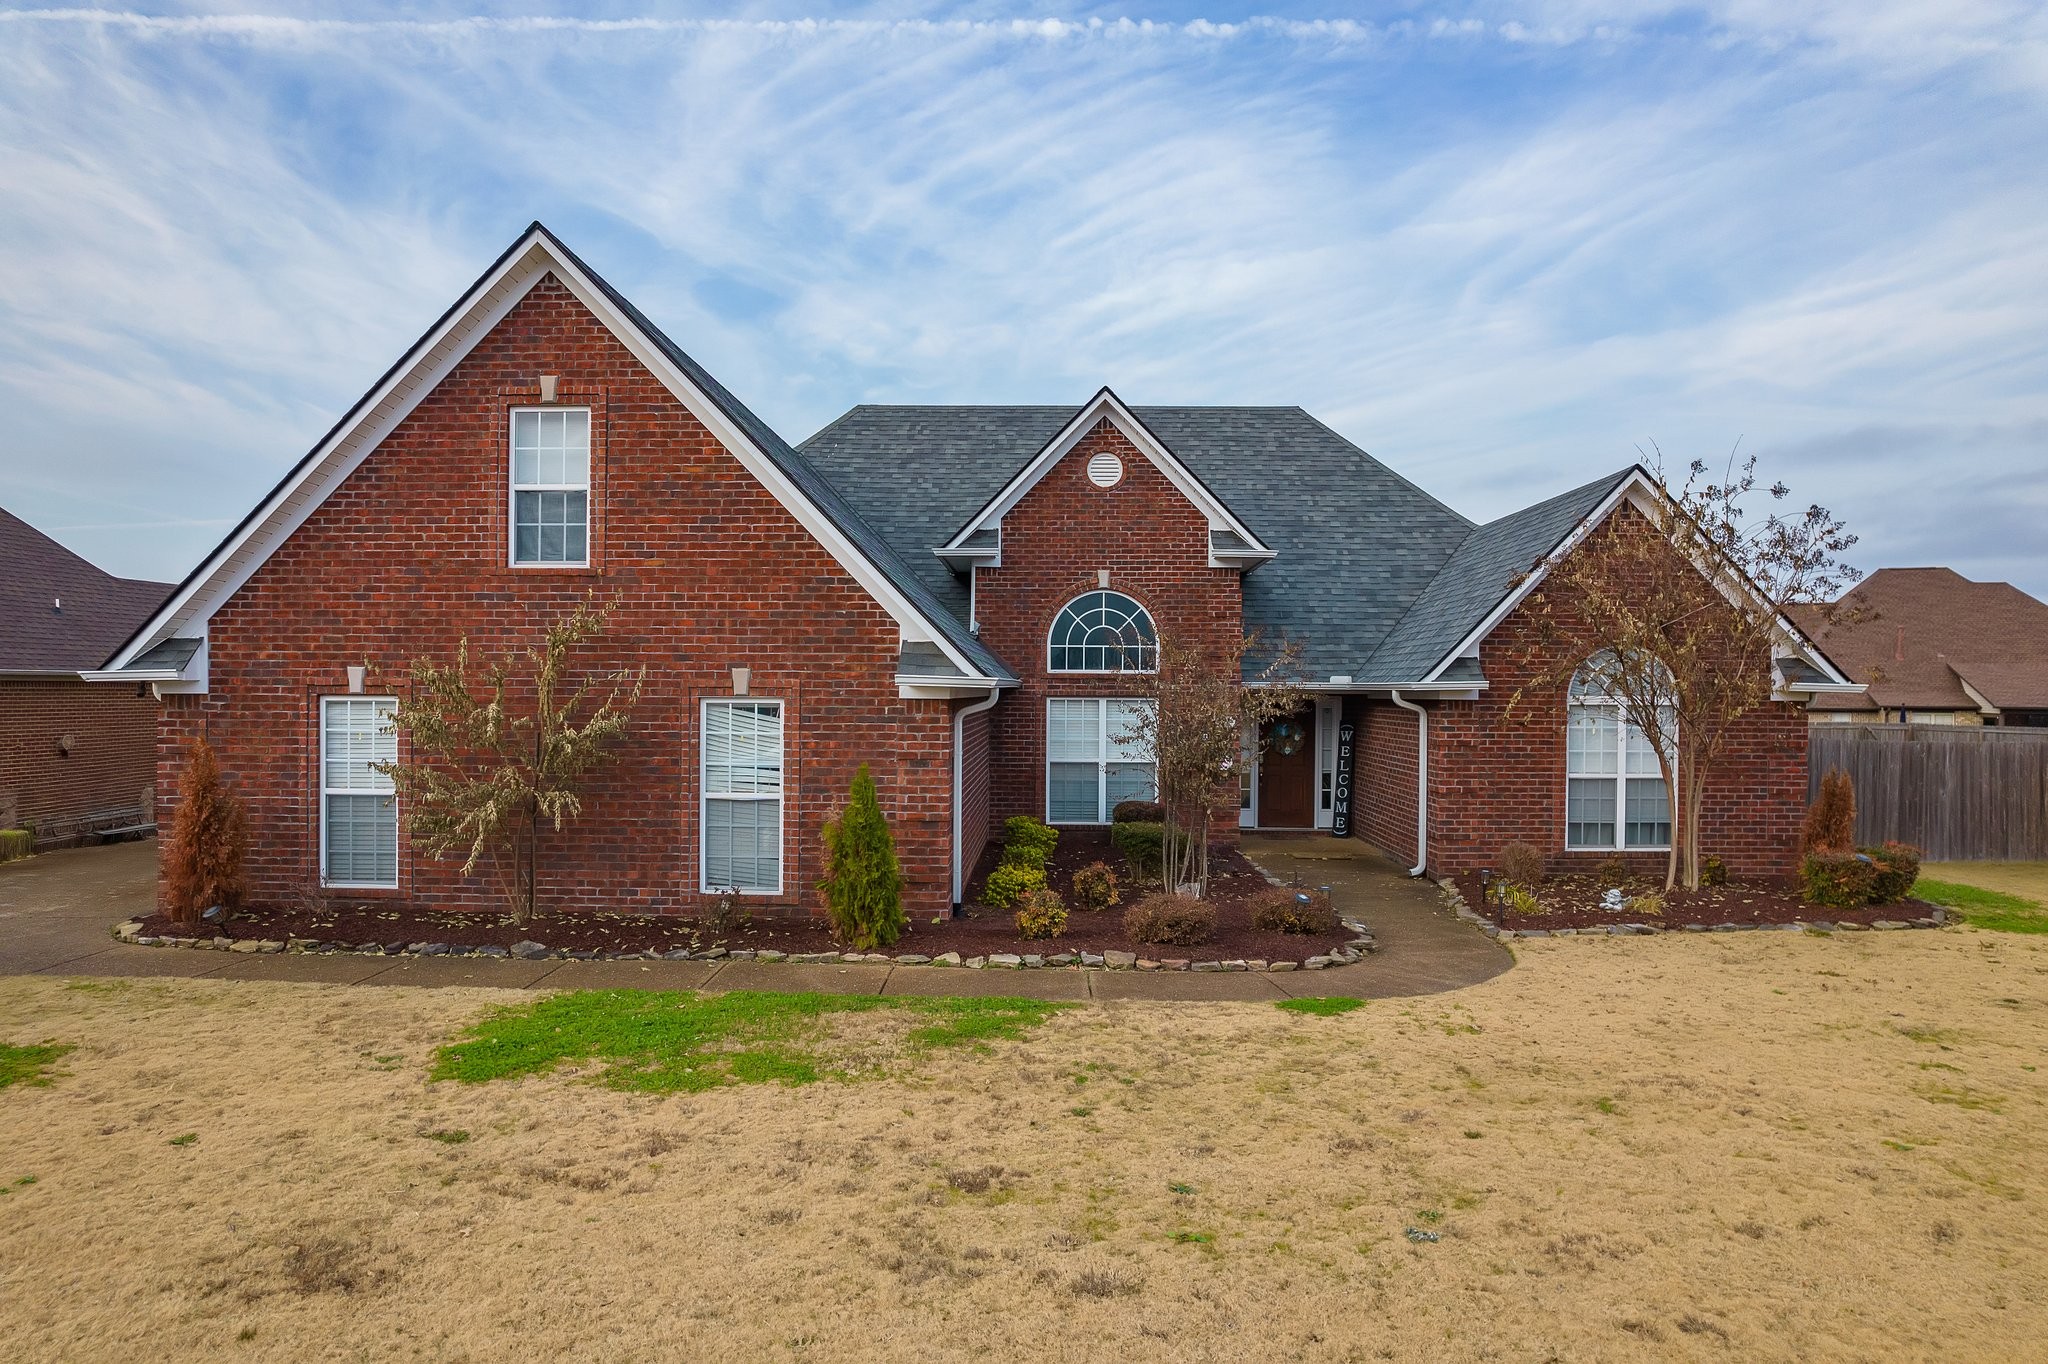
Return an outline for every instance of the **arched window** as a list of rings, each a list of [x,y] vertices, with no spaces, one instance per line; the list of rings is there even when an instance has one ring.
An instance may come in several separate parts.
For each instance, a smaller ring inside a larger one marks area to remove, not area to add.
[[[1157,636],[1152,618],[1144,608],[1127,596],[1107,590],[1088,592],[1068,603],[1054,620],[1049,639],[1048,669],[1055,672],[1150,672],[1157,666]]]
[[[1612,652],[1603,650],[1590,658],[1576,672],[1570,684],[1567,711],[1567,848],[1575,850],[1665,850],[1672,837],[1670,805],[1654,741],[1629,720],[1615,693],[1623,664]],[[1675,723],[1667,707],[1659,707],[1665,750],[1670,753]],[[1653,662],[1659,676],[1669,677]]]

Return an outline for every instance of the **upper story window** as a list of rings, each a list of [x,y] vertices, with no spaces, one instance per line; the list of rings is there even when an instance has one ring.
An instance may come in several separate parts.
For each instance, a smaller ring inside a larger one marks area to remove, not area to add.
[[[1157,635],[1151,615],[1134,600],[1119,593],[1104,590],[1086,593],[1067,604],[1055,619],[1050,633],[1048,667],[1053,672],[1149,672],[1157,667]]]
[[[1631,722],[1613,692],[1612,678],[1618,665],[1613,654],[1603,651],[1588,659],[1571,681],[1567,710],[1567,847],[1576,850],[1667,850],[1671,839],[1670,803],[1654,740]],[[1675,721],[1659,709],[1666,751],[1670,753]]]
[[[590,411],[582,408],[514,409],[511,415],[511,562],[516,565],[558,565],[576,567],[588,565],[589,519]]]

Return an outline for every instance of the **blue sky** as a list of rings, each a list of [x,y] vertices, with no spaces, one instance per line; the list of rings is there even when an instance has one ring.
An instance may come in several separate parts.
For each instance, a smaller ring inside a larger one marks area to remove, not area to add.
[[[2048,596],[2048,25],[2042,6],[1993,0],[1656,3],[1568,0],[1429,6],[1104,6],[566,6],[539,0],[517,10],[414,6],[324,21],[319,7],[0,12],[0,388],[15,422],[0,455],[1,502],[119,574],[179,578],[532,218],[542,218],[782,433],[798,440],[856,401],[1076,403],[1107,382],[1134,403],[1297,403],[1468,515],[1485,519],[1628,463],[1653,442],[1673,464],[1741,449],[1860,531],[1858,567],[1940,563]]]

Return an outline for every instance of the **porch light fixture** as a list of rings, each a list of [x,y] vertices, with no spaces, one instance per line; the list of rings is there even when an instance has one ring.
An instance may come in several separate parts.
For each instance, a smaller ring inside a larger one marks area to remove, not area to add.
[[[367,669],[366,665],[347,665],[348,693],[358,695],[364,693]]]
[[[731,670],[733,696],[745,697],[749,695],[750,677],[751,669],[746,666],[733,666]]]
[[[541,402],[545,404],[553,404],[556,400],[558,376],[554,375],[540,375],[539,380]]]

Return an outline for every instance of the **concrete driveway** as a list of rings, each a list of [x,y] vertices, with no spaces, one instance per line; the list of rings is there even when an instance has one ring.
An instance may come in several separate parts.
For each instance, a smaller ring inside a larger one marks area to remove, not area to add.
[[[326,983],[541,988],[739,989],[891,994],[1001,995],[1073,1000],[1272,1001],[1301,996],[1393,997],[1441,992],[1477,983],[1508,969],[1513,957],[1441,908],[1434,886],[1413,880],[1354,840],[1263,835],[1245,838],[1246,853],[1272,874],[1310,886],[1331,885],[1338,908],[1372,927],[1381,949],[1356,965],[1292,974],[952,970],[872,964],[811,965],[643,961],[525,961],[493,959],[230,954],[123,945],[110,939],[112,924],[151,911],[157,863],[155,841],[59,851],[0,866],[0,975],[137,976],[286,980]]]

